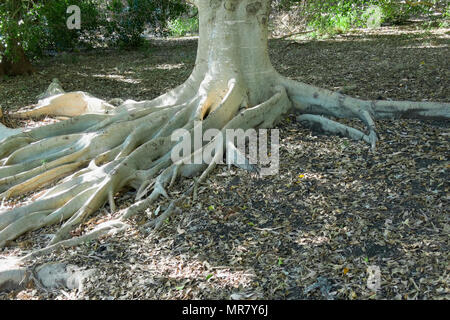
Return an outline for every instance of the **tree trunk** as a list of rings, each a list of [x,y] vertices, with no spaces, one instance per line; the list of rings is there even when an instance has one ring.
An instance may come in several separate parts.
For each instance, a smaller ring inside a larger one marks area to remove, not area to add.
[[[270,98],[271,87],[277,84],[277,73],[272,66],[268,53],[268,20],[270,8],[270,1],[255,2],[249,1],[215,1],[199,1],[199,10],[200,32],[197,64],[205,88],[209,91],[212,87],[228,88],[227,84],[230,79],[234,79],[248,91],[248,102],[250,106],[254,106]]]
[[[171,140],[172,133],[180,127],[188,131],[183,138],[193,137],[196,130],[216,129],[223,133],[228,129],[270,128],[288,111],[294,109],[301,114],[298,118],[302,123],[368,142],[374,149],[377,138],[374,120],[380,118],[411,117],[448,119],[450,115],[450,103],[376,101],[364,101],[288,79],[280,75],[271,64],[268,53],[268,23],[270,0],[197,0],[193,3],[198,6],[200,33],[196,64],[190,77],[184,84],[151,101],[127,101],[112,111],[109,104],[80,93],[63,93],[48,99],[34,111],[15,116],[65,115],[60,104],[71,105],[66,115],[74,118],[6,138],[0,143],[0,196],[5,198],[18,196],[50,183],[59,182],[31,204],[0,213],[0,247],[27,231],[67,220],[46,248],[32,254],[46,253],[61,246],[70,246],[115,230],[123,230],[127,218],[142,211],[161,196],[168,197],[167,191],[179,177],[200,176],[188,191],[195,195],[197,188],[217,163],[175,162],[171,161],[171,153],[181,142]],[[137,189],[136,203],[118,214],[113,222],[102,224],[92,232],[75,239],[68,239],[70,231],[108,201],[111,211],[115,211],[114,195],[127,186]],[[218,151],[231,146],[216,137],[202,145],[193,144],[187,159],[193,159],[211,146],[219,147],[212,156],[216,159],[224,155]],[[323,116],[361,119],[367,127],[367,133],[351,128],[328,119]],[[177,210],[175,199],[170,207],[150,224],[157,227],[161,224],[161,220]]]
[[[30,62],[24,51],[23,47],[19,39],[13,36],[8,40],[9,52],[8,56],[4,55],[1,55],[2,52],[5,52],[5,48],[0,47],[0,76],[5,75],[13,76],[20,75],[31,74],[35,71]],[[17,24],[19,24],[19,22],[22,18],[23,14],[23,2],[20,0],[11,0],[6,2],[5,6],[8,10],[9,14],[9,18]]]
[[[0,67],[0,75],[7,75],[11,76],[31,74],[34,72],[34,68],[27,57],[22,47],[18,41],[14,40],[15,41],[11,41],[12,45],[11,53],[8,57],[3,55],[1,58]]]

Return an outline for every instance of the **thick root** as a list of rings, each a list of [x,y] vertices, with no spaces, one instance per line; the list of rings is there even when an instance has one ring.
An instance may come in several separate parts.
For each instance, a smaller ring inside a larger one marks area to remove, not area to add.
[[[106,114],[111,113],[115,107],[100,99],[89,96],[83,92],[72,92],[70,93],[64,93],[53,96],[40,101],[36,108],[30,111],[17,112],[10,115],[13,118],[36,118],[44,116],[55,116],[72,117],[87,114]]]
[[[374,119],[393,119],[400,118],[423,119],[450,119],[450,103],[428,102],[392,101],[368,101],[357,99],[338,93],[290,80],[282,77],[281,82],[285,87],[296,111],[302,114],[298,119],[306,124],[320,126],[322,130],[332,133],[342,134],[353,139],[362,139],[371,145],[373,150],[377,141]],[[366,134],[356,129],[346,127],[333,121],[318,117],[318,115],[349,119],[360,119],[367,127],[368,133]]]
[[[371,104],[371,109],[376,119],[397,119],[401,118],[410,119],[431,119],[429,120],[438,119],[450,119],[450,103],[428,102],[395,101],[373,101]]]
[[[176,129],[184,127],[193,130],[193,124],[198,118],[199,110],[207,110],[208,116],[204,122],[206,128],[217,126],[222,127],[233,118],[245,99],[245,92],[234,80],[229,83],[228,94],[209,99],[211,106],[201,103],[202,99],[195,97],[183,104],[163,107],[146,104],[145,108],[136,103],[128,102],[118,108],[114,114],[92,114],[93,110],[79,107],[79,103],[86,95],[73,93],[60,95],[47,98],[52,103],[23,116],[38,116],[45,113],[57,114],[54,111],[60,107],[57,103],[67,104],[74,113],[70,114],[63,110],[58,111],[70,116],[78,115],[72,119],[16,135],[3,140],[0,149],[1,160],[0,177],[0,189],[2,198],[18,196],[61,179],[65,176],[69,176],[28,205],[0,213],[0,247],[26,232],[59,222],[65,221],[48,245],[52,246],[70,237],[70,232],[109,200],[111,211],[115,210],[113,195],[126,185],[137,187],[143,185],[143,181],[156,176],[151,199],[156,199],[161,195],[168,197],[165,188],[176,179],[178,173],[171,171],[170,152],[176,143],[171,140],[170,134]],[[186,91],[181,95],[187,95],[187,91],[181,87],[179,91]],[[207,117],[203,112],[200,117]],[[174,101],[178,99],[162,99]]]
[[[372,132],[368,135],[367,135],[359,130],[339,123],[326,118],[322,116],[306,114],[304,114],[297,117],[297,121],[298,121],[304,125],[309,127],[314,130],[325,132],[342,136],[350,138],[354,140],[363,140],[369,144],[374,148],[377,140],[376,134]]]
[[[0,148],[0,153],[9,156],[1,161],[3,165],[0,169],[0,192],[4,192],[20,184],[20,186],[2,196],[16,195],[17,191],[29,189],[31,185],[51,183],[62,176],[73,172],[93,159],[106,160],[113,155],[115,159],[123,158],[145,141],[150,140],[159,127],[159,122],[168,122],[176,112],[185,106],[175,106],[142,116],[135,119],[135,114],[129,114],[127,119],[115,122],[100,130],[92,132],[92,128],[80,128],[85,129],[83,133],[58,135],[64,125],[53,125],[48,127],[49,132],[55,131],[56,136],[48,137],[48,132],[44,139],[33,142],[40,132],[32,130],[28,135],[11,137]],[[78,127],[78,122],[69,121],[68,126],[72,131],[74,126]],[[16,145],[22,146],[11,152]],[[100,118],[102,122],[111,120]],[[114,154],[109,153],[114,149]],[[139,112],[140,116],[144,112]],[[95,123],[91,126],[96,127]]]
[[[178,178],[199,176],[182,198],[173,201],[167,210],[147,225],[158,228],[167,217],[175,211],[178,202],[190,193],[196,198],[198,187],[221,161],[226,150],[237,156],[228,162],[241,168],[257,172],[259,168],[250,164],[244,155],[239,156],[234,143],[222,138],[228,129],[270,128],[293,107],[304,114],[298,117],[299,121],[309,125],[318,126],[325,131],[346,136],[356,140],[364,140],[374,148],[377,140],[374,119],[390,117],[449,118],[449,104],[412,103],[408,102],[367,102],[284,79],[274,81],[271,98],[260,104],[249,107],[247,87],[236,77],[226,83],[222,81],[212,85],[198,84],[198,94],[192,94],[192,86],[196,79],[155,100],[139,103],[129,100],[107,114],[97,109],[78,103],[87,96],[76,93],[62,94],[45,99],[51,104],[37,109],[33,116],[49,112],[55,115],[53,107],[69,98],[76,106],[67,104],[72,111],[60,109],[66,115],[77,115],[69,120],[14,135],[2,140],[0,147],[0,190],[2,198],[18,196],[64,178],[54,187],[47,191],[32,203],[0,214],[0,248],[27,231],[65,221],[46,248],[38,251],[42,254],[61,247],[77,244],[85,239],[92,239],[114,230],[124,230],[126,226],[125,220],[143,211],[161,196],[170,198],[169,190]],[[117,213],[115,221],[78,238],[66,240],[74,229],[108,201],[112,214],[116,211],[114,195],[127,185],[137,190],[136,203],[128,208]],[[173,163],[171,153],[180,142],[172,140],[171,136],[175,129],[185,128],[184,138],[194,139],[196,132],[202,134],[209,129],[216,129],[221,135],[214,136],[209,142],[198,144],[192,139],[190,153],[180,161]],[[360,119],[366,125],[368,133],[334,122],[319,115]],[[194,160],[203,159],[200,164]]]
[[[74,225],[94,212],[102,206],[108,190],[115,186],[119,188],[130,177],[129,173],[122,169],[120,172],[115,171],[119,162],[113,162],[102,167],[98,167],[94,170],[87,169],[83,174],[75,174],[67,178],[60,184],[49,190],[31,204],[8,211],[0,213],[0,247],[5,245],[9,241],[14,239],[26,232],[67,220],[69,219],[55,236],[51,243],[54,243],[66,237]],[[113,177],[109,176],[113,173]]]
[[[128,229],[129,225],[117,220],[113,220],[98,225],[98,226],[91,231],[83,235],[59,242],[55,244],[46,247],[32,252],[26,255],[19,259],[19,262],[25,262],[60,249],[73,247],[90,241],[98,239],[105,235],[114,235],[122,232]]]
[[[2,124],[0,122],[0,141],[9,137],[12,136],[16,135],[22,132],[22,129],[11,129],[6,127]],[[1,110],[0,112],[0,118],[1,116]]]

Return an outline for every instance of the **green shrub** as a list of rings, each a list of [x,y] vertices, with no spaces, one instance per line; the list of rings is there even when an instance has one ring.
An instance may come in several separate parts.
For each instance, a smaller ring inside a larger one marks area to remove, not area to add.
[[[362,13],[361,18],[363,22],[364,26],[368,27],[369,28],[376,28],[380,27],[382,22],[383,22],[384,17],[383,12],[380,7],[375,5],[371,5]]]
[[[139,1],[127,0],[127,6],[125,6],[121,0],[112,0],[107,7],[107,11],[108,22],[106,26],[107,34],[111,43],[118,44],[121,46],[128,46],[132,47],[139,46],[142,42],[141,35],[145,28],[145,24],[148,14],[148,10],[150,10],[151,2],[144,0]]]
[[[170,18],[178,16],[186,10],[187,6],[185,2],[181,0],[127,0],[125,6],[122,0],[113,0],[107,5],[106,12],[107,19],[106,28],[106,34],[112,43],[117,44],[122,47],[136,47],[142,45],[143,41],[141,36],[147,26],[163,28],[165,27]]]
[[[447,28],[450,27],[450,5],[449,3],[446,7],[444,12],[442,16],[442,20],[439,24],[439,26],[443,28]]]
[[[12,41],[18,42],[29,58],[34,58],[40,56],[45,50],[50,49],[60,51],[74,48],[82,43],[89,41],[89,33],[93,38],[99,25],[98,14],[98,6],[101,0],[47,0],[43,1],[21,0],[7,0],[0,4],[0,55],[8,56]],[[80,7],[82,14],[82,26],[81,30],[68,30],[66,23],[69,15],[66,11],[70,5],[76,5]]]
[[[308,0],[274,0],[273,5],[274,11],[287,13],[295,7],[296,11],[300,15],[305,18],[306,26],[315,31],[315,34],[332,34],[346,31],[353,27],[379,27],[383,23],[400,24],[415,16],[426,16],[431,17],[439,8],[448,6],[448,1],[442,0],[405,0],[403,1],[397,0]]]
[[[28,54],[31,58],[41,55],[42,48],[46,46],[46,39],[44,30],[42,26],[45,22],[40,14],[42,4],[29,1],[24,2],[20,1],[5,1],[0,4],[0,57],[3,56],[14,59],[10,50],[13,46],[13,43],[18,43]]]
[[[362,25],[361,13],[363,5],[366,1],[329,1],[314,1],[310,2],[307,10],[310,12],[310,16],[308,26],[322,33],[337,33],[344,32],[353,27]]]
[[[168,29],[171,35],[174,36],[183,36],[187,34],[197,33],[199,30],[199,25],[198,18],[194,17],[195,18],[178,18],[173,20],[169,20],[167,24]]]
[[[40,13],[45,19],[45,29],[50,47],[59,51],[73,48],[81,44],[88,44],[89,40],[94,37],[101,23],[99,16],[99,4],[103,1],[97,0],[46,0],[43,5]],[[73,29],[68,29],[66,23],[69,16],[66,11],[69,6],[76,5],[81,9],[81,30]]]
[[[46,50],[66,51],[83,46],[88,47],[96,45],[100,42],[114,46],[133,47],[139,46],[143,43],[142,34],[146,28],[164,30],[167,26],[167,22],[175,19],[185,12],[188,7],[184,0],[0,0],[0,57],[5,56],[10,58],[12,43],[17,43],[24,49],[27,56],[31,58],[39,56]],[[67,20],[69,16],[66,9],[72,5],[77,5],[81,11],[81,30],[67,29]],[[180,20],[182,24],[178,27],[182,33],[196,28],[195,21],[185,20]]]

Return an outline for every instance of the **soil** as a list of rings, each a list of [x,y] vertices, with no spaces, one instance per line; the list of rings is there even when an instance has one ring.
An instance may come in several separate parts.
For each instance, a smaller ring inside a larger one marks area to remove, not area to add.
[[[182,214],[174,216],[157,232],[140,229],[149,214],[167,207],[167,201],[159,202],[131,222],[133,227],[122,235],[106,238],[36,259],[32,264],[37,265],[50,261],[65,262],[87,268],[96,268],[97,272],[86,284],[84,291],[61,289],[48,291],[33,287],[20,291],[0,294],[3,299],[449,299],[449,226],[448,222],[450,133],[448,121],[418,121],[414,120],[376,121],[380,140],[374,153],[363,143],[339,137],[321,135],[302,127],[291,114],[276,127],[280,130],[280,167],[278,175],[259,177],[237,168],[217,167],[200,189],[198,201],[187,201],[181,206]],[[270,40],[270,52],[273,63],[282,74],[294,79],[366,99],[450,101],[450,29],[422,30],[410,26],[402,28],[383,27],[377,30],[361,30],[324,40]],[[31,76],[0,79],[0,104],[5,111],[36,103],[36,96],[44,91],[53,78],[58,78],[66,91],[82,90],[104,99],[118,98],[140,100],[154,98],[185,80],[194,66],[197,40],[188,39],[152,40],[146,48],[135,51],[95,51],[65,54],[43,60],[35,64],[40,71]],[[45,245],[49,235],[55,232],[56,226],[30,232],[0,251],[0,256],[21,255]],[[73,234],[79,234],[110,217],[106,206]],[[381,287],[377,292],[367,286],[370,266],[381,270]],[[134,190],[117,195],[116,203],[123,209],[133,201]],[[178,197],[192,181],[180,180],[170,191],[170,197]],[[346,125],[364,128],[358,121],[344,121]],[[37,125],[29,120],[19,125]]]

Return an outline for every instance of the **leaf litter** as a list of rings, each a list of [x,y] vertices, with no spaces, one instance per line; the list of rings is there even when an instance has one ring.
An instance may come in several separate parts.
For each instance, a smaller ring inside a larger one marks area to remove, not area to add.
[[[280,131],[280,169],[278,175],[261,178],[237,168],[217,167],[199,190],[197,202],[187,201],[180,206],[182,213],[170,217],[159,231],[147,233],[140,230],[150,217],[166,209],[169,203],[162,201],[131,222],[133,227],[121,235],[102,239],[36,259],[33,266],[51,261],[65,262],[96,270],[81,292],[64,289],[48,290],[31,287],[18,292],[0,293],[0,299],[449,299],[449,175],[449,122],[439,121],[395,120],[377,121],[380,140],[374,154],[364,143],[333,136],[322,135],[301,127],[292,115],[285,118],[278,127]],[[287,41],[276,40],[270,41],[271,55],[275,66],[282,74],[319,86],[368,99],[402,99],[444,101],[450,100],[448,55],[449,30],[438,29],[425,37],[422,31],[383,28],[376,32],[349,34],[324,41],[298,41],[285,50]],[[54,77],[59,78],[68,90],[85,90],[105,99],[120,98],[146,99],[154,97],[179,83],[188,76],[194,64],[196,44],[194,40],[154,41],[150,54],[139,51],[111,51],[106,61],[103,53],[85,52],[76,59],[42,60],[42,71],[30,77],[0,79],[2,107],[11,109],[34,103],[36,97]],[[0,251],[2,257],[21,255],[44,246],[55,230],[56,226],[41,229],[22,236]],[[73,235],[82,234],[102,222],[114,218],[107,205],[75,231]],[[380,269],[380,285],[378,291],[368,285],[369,269],[375,267]],[[134,191],[130,190],[115,198],[119,209],[128,207],[133,201]],[[180,180],[171,191],[169,196],[176,197],[190,184],[190,180]],[[37,194],[30,194],[1,205],[12,207],[32,200]],[[358,121],[346,121],[346,125],[359,126]],[[40,122],[28,122],[19,124],[34,126]]]

